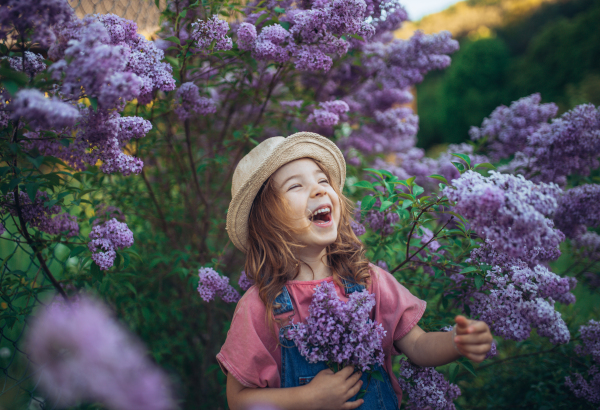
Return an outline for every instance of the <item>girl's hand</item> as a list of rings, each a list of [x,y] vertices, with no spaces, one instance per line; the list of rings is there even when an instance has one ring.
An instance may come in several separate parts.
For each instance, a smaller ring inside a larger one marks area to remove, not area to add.
[[[473,361],[478,363],[484,360],[491,347],[493,339],[488,326],[485,322],[480,321],[470,320],[463,316],[456,316],[455,320],[456,324],[456,336],[454,340],[457,348],[462,355]]]
[[[321,370],[306,386],[312,390],[310,394],[314,397],[316,408],[326,410],[344,410],[355,409],[364,403],[364,399],[360,399],[353,402],[348,402],[349,399],[358,393],[362,384],[360,371],[354,372],[354,366],[348,366],[336,373],[329,369]]]

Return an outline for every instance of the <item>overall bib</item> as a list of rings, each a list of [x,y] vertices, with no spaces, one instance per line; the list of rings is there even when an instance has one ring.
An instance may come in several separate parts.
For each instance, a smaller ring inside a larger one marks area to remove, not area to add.
[[[326,362],[309,363],[300,353],[293,340],[286,339],[286,331],[293,325],[289,325],[280,329],[279,338],[281,345],[281,387],[295,387],[307,384],[321,371],[327,368]],[[397,396],[392,386],[388,374],[383,366],[378,365],[373,368],[382,375],[384,381],[380,381],[371,376],[369,380],[366,371],[361,376],[362,383],[361,390],[367,389],[367,393],[363,396],[364,404],[358,409],[367,410],[398,410],[398,403]],[[285,285],[282,292],[276,299],[275,303],[281,306],[273,311],[276,316],[293,311],[293,306],[287,289]],[[343,280],[346,295],[358,291],[365,290],[364,286]],[[358,394],[349,400],[356,401]]]

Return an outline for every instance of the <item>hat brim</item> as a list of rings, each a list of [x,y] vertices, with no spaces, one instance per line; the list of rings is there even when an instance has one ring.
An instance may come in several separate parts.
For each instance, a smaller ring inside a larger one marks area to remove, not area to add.
[[[288,137],[272,151],[252,173],[237,191],[230,204],[227,216],[227,230],[230,238],[235,246],[243,252],[247,252],[248,228],[248,220],[253,201],[264,182],[282,166],[292,161],[303,158],[311,158],[317,160],[330,173],[331,177],[339,183],[340,189],[343,188],[346,176],[346,165],[343,155],[337,146],[330,140],[315,133],[305,132],[299,132]]]

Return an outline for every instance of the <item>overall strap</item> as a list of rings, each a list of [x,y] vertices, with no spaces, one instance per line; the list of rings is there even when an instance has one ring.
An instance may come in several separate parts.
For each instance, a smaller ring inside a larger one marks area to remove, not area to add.
[[[354,292],[366,290],[364,286],[356,283],[354,281],[342,278],[342,281],[344,285],[345,291],[346,296]]]
[[[279,305],[279,307],[274,309],[273,313],[275,316],[292,311],[293,311],[293,307],[291,299],[288,291],[286,286],[284,286],[281,294],[278,295],[275,300],[275,305]]]

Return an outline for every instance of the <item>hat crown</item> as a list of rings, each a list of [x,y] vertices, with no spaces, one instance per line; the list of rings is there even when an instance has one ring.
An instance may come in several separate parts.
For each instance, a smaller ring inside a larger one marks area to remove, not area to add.
[[[232,180],[232,197],[234,197],[239,189],[243,186],[247,179],[251,177],[264,163],[271,153],[273,153],[279,145],[285,141],[285,138],[279,136],[266,139],[254,148],[245,156],[241,159],[236,168]]]

